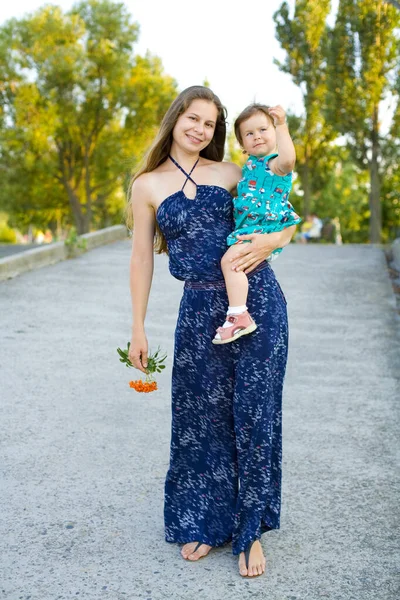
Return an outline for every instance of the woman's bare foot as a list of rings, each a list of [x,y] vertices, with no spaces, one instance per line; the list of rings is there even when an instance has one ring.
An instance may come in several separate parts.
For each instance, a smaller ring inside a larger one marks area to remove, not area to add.
[[[265,572],[266,561],[265,559],[260,541],[256,540],[253,544],[250,551],[249,560],[249,566],[247,570],[246,565],[245,554],[244,552],[240,553],[239,560],[239,571],[241,576],[246,577],[251,577],[255,576],[260,575]]]
[[[194,552],[198,542],[192,542],[184,545],[181,551],[181,555],[186,559],[193,561],[199,560],[201,558],[206,556],[210,551],[212,547],[206,544],[201,544],[198,549]]]

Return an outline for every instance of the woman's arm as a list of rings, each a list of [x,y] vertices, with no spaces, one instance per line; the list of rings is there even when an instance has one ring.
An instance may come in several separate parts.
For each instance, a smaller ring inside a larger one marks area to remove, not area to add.
[[[146,184],[146,178],[142,176],[134,182],[131,192],[134,227],[132,250],[130,262],[130,287],[132,303],[132,334],[129,357],[134,366],[144,372],[147,366],[148,350],[148,345],[145,333],[144,324],[152,280],[154,263],[153,244],[155,229],[155,216],[153,207],[149,202],[149,188]]]
[[[284,247],[289,244],[297,227],[293,225],[281,231],[267,234],[254,234],[238,236],[238,240],[249,240],[252,242],[237,245],[237,258],[235,257],[232,262],[232,270],[243,271],[247,274],[255,268],[269,256],[273,250]]]

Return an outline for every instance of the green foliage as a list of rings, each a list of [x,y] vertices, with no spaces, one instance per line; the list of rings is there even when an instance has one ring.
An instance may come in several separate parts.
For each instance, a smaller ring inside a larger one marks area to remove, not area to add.
[[[79,234],[121,220],[124,201],[123,184],[147,147],[166,109],[176,94],[176,82],[164,74],[160,59],[149,54],[143,57],[133,55],[139,29],[122,3],[108,0],[91,0],[76,5],[70,12],[64,13],[59,7],[47,5],[24,19],[10,21],[0,29],[0,73],[4,82],[0,88],[0,119],[1,137],[0,170],[4,175],[0,196],[0,205],[8,211],[20,225],[35,221],[45,225],[61,213],[64,223],[74,221]]]
[[[299,86],[303,95],[305,113],[303,117],[288,116],[289,127],[296,146],[296,168],[301,180],[303,191],[303,211],[305,215],[310,213],[314,198],[313,190],[318,188],[317,175],[323,168],[321,161],[326,163],[325,159],[331,140],[335,137],[333,129],[327,124],[322,110],[326,95],[326,53],[329,31],[326,24],[326,19],[330,9],[330,0],[301,0],[296,2],[294,16],[290,19],[288,2],[284,2],[274,16],[277,38],[287,54],[284,62],[275,61],[281,70],[291,75],[295,84]]]
[[[382,101],[390,88],[392,75],[399,59],[397,29],[400,24],[400,12],[383,0],[340,0],[335,27],[332,33],[328,62],[329,68],[327,118],[338,133],[345,135],[353,158],[361,168],[368,169],[370,174],[370,241],[379,242],[382,238],[382,172],[380,168],[382,157],[382,150],[380,109]]]
[[[0,217],[0,243],[10,243],[12,244],[16,243],[17,239],[16,232],[8,225],[6,220],[1,217],[1,214]]]
[[[398,60],[398,51],[395,30],[400,24],[399,12],[383,0],[340,0],[335,27],[332,32],[329,54],[329,77],[327,115],[337,131],[347,137],[354,158],[364,167],[368,165],[368,151],[371,147],[371,133],[374,127],[374,112],[383,98],[390,85],[390,76]]]
[[[246,160],[246,156],[243,152],[236,138],[233,128],[229,132],[227,138],[227,159],[232,162],[233,162],[242,167]]]
[[[276,24],[276,36],[287,53],[284,63],[274,60],[281,70],[291,75],[298,86],[303,86],[307,100],[310,101],[313,94],[318,94],[318,88],[325,78],[325,53],[328,31],[326,25],[326,18],[330,10],[330,0],[297,0],[295,6],[294,16],[290,20],[288,3],[284,1],[273,17]]]
[[[382,153],[382,163],[383,180],[381,194],[382,203],[383,231],[384,241],[391,240],[400,237],[400,99],[399,97],[393,117],[391,128],[387,136],[381,141]],[[400,75],[399,73],[397,85],[400,87]]]
[[[315,210],[320,218],[339,218],[342,238],[344,243],[368,243],[368,226],[370,214],[368,199],[368,175],[365,171],[358,168],[349,158],[348,153],[344,152],[343,161],[338,162],[332,170],[327,172],[325,184],[317,194],[315,200]]]
[[[146,372],[148,374],[160,373],[165,367],[164,362],[167,356],[166,352],[163,355],[161,349],[162,348],[158,347],[155,353],[149,352],[148,357],[148,362]],[[129,358],[129,354],[130,342],[127,343],[127,347],[124,351],[118,347],[117,351],[120,357],[120,361],[127,367],[133,367],[133,366]]]
[[[282,64],[276,61],[281,70],[290,74],[303,93],[305,112],[304,116],[288,115],[289,127],[296,146],[298,172],[300,181],[295,182],[292,197],[296,208],[307,214],[311,207],[322,217],[339,217],[344,241],[374,241],[387,240],[399,234],[400,218],[399,178],[400,166],[399,155],[400,103],[396,109],[390,133],[384,140],[381,135],[379,110],[382,102],[389,90],[400,99],[400,45],[399,36],[400,12],[382,0],[340,0],[335,26],[331,31],[325,23],[331,2],[307,1],[296,1],[294,16],[290,18],[289,4],[285,1],[274,15],[277,37],[287,54]],[[381,207],[384,221],[381,225]]]
[[[75,227],[71,227],[67,237],[64,241],[65,245],[67,249],[67,253],[70,258],[86,251],[87,249],[87,240],[79,236]]]

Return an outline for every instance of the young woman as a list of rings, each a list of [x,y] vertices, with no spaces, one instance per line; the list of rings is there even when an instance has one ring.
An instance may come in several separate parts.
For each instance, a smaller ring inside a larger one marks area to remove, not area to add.
[[[266,259],[274,250],[288,244],[294,232],[294,227],[270,234],[253,234],[242,237],[252,242],[239,245],[231,268],[246,271],[249,279],[248,305],[258,324],[258,330],[240,343],[217,347],[209,342],[224,315],[227,298],[220,263],[226,248],[226,237],[233,229],[233,195],[242,170],[234,164],[223,162],[226,112],[218,98],[209,88],[194,86],[182,92],[169,108],[143,166],[133,179],[130,196],[131,212],[135,226],[130,270],[133,319],[130,359],[136,368],[144,371],[147,364],[148,346],[144,324],[153,271],[153,240],[157,252],[168,251],[170,274],[185,282],[175,335],[175,347],[172,380],[172,432],[170,462],[165,485],[165,529],[167,542],[184,544],[180,554],[187,560],[199,560],[213,548],[232,541],[233,555],[239,555],[239,571],[242,576],[256,577],[265,571],[265,560],[259,539],[264,531],[279,528],[281,479],[281,412],[282,390],[287,354],[287,316],[284,296]]]

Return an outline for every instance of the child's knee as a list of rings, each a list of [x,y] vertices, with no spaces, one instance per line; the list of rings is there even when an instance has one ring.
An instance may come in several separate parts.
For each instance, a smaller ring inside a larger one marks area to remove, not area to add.
[[[221,268],[223,272],[225,272],[229,270],[231,266],[231,258],[230,253],[228,250],[223,256],[221,260]]]

